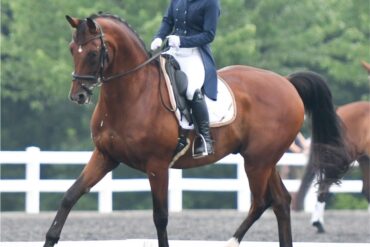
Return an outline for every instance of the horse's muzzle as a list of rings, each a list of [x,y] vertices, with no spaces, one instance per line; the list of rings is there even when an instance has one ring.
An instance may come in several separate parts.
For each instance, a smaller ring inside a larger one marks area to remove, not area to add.
[[[70,93],[70,97],[69,95],[71,101],[78,104],[88,104],[90,101],[91,94],[88,92],[84,90],[76,93]]]

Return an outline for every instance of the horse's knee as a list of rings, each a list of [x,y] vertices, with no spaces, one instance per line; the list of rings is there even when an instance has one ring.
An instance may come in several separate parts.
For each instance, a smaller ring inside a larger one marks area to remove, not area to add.
[[[290,205],[292,201],[292,197],[290,193],[288,192],[289,193],[285,193],[284,198],[286,204]]]
[[[64,208],[69,209],[67,208],[72,208],[77,201],[85,192],[82,192],[76,189],[72,188],[68,190],[64,195],[61,202],[61,207]]]
[[[268,199],[269,200],[263,199],[265,200],[256,200],[253,202],[252,203],[250,211],[250,215],[252,214],[257,216],[258,219],[266,209],[270,207],[272,202]]]
[[[291,197],[289,194],[285,194],[283,197],[273,202],[273,209],[275,213],[277,216],[286,217],[290,217],[290,211]]]
[[[61,207],[65,208],[69,208],[73,206],[74,202],[74,199],[70,194],[66,193],[65,194],[62,199],[61,203]]]
[[[281,217],[286,218],[290,217],[290,206],[291,205],[283,203],[285,204],[278,204],[273,206],[273,210],[277,216]]]

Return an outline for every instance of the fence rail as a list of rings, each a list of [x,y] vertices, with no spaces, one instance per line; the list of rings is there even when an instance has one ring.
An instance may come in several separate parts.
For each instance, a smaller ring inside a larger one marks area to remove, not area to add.
[[[25,211],[28,213],[39,213],[40,209],[40,192],[64,192],[71,186],[74,181],[73,179],[40,179],[40,168],[42,164],[55,165],[74,165],[85,164],[90,158],[92,152],[84,151],[42,151],[36,147],[30,147],[23,151],[0,151],[0,164],[25,164],[26,170],[25,179],[0,179],[0,193],[19,192],[26,192],[26,204]],[[231,179],[187,178],[183,178],[182,174],[182,170],[174,169],[170,169],[169,178],[169,210],[172,212],[178,212],[182,210],[182,191],[212,191],[233,192],[237,192],[237,209],[240,211],[248,211],[250,206],[250,193],[247,178],[245,174],[243,160],[241,156],[237,155],[229,155],[217,162],[216,164],[229,165],[236,165],[237,169],[236,178]],[[150,187],[148,179],[112,179],[112,173],[109,173],[90,191],[98,193],[98,211],[102,213],[108,213],[113,211],[113,192],[137,192],[150,191]],[[340,186],[332,186],[330,191],[334,193],[351,192],[357,193],[361,191],[362,183],[360,180],[348,180],[343,182]],[[285,153],[277,165],[304,166],[307,161],[307,157],[302,154]],[[312,211],[316,200],[315,188],[311,186],[305,200],[304,210],[308,212]],[[300,180],[294,179],[284,179],[283,181],[289,192],[295,192],[299,189]]]

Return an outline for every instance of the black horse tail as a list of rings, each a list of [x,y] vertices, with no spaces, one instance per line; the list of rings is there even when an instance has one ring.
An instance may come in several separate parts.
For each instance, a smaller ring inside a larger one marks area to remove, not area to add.
[[[313,72],[298,72],[287,76],[287,78],[294,86],[298,92],[304,104],[306,113],[311,118],[312,124],[312,134],[310,154],[308,165],[314,167],[317,173],[318,184],[325,184],[340,183],[340,180],[350,168],[350,158],[344,138],[342,123],[337,115],[333,104],[331,92],[324,78],[318,74]]]

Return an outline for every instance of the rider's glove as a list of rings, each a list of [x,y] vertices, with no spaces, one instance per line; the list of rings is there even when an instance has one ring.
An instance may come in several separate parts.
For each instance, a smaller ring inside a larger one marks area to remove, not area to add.
[[[151,50],[154,50],[152,51],[156,50],[161,47],[162,43],[162,39],[160,38],[155,38],[152,42],[150,48],[151,46]]]
[[[180,37],[176,35],[170,35],[166,38],[168,38],[168,44],[170,47],[179,48],[180,46]]]

